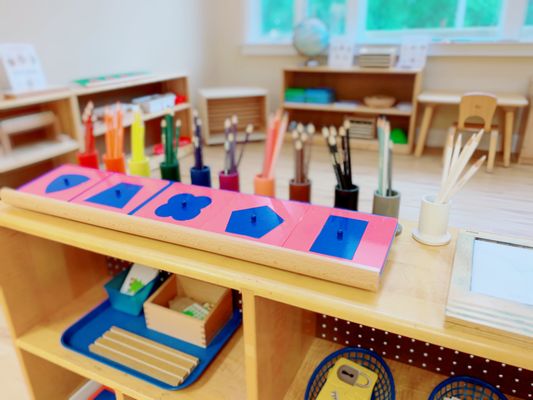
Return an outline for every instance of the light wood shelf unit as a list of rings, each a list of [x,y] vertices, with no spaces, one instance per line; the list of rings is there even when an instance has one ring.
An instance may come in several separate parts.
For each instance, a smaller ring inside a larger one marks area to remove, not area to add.
[[[9,186],[16,187],[65,162],[76,163],[76,152],[84,146],[83,134],[84,130],[81,120],[81,113],[88,102],[92,101],[97,105],[112,105],[118,101],[130,102],[133,98],[151,94],[171,92],[186,96],[187,102],[176,105],[173,109],[175,117],[182,119],[182,137],[190,136],[192,127],[192,116],[189,94],[188,79],[185,74],[176,73],[161,75],[150,75],[125,82],[86,88],[75,88],[20,98],[0,100],[0,119],[36,112],[53,111],[57,117],[63,134],[62,141],[42,141],[31,144],[21,145],[8,155],[0,155],[0,186]],[[163,111],[142,115],[146,125],[146,145],[149,149],[155,144],[160,142],[160,119],[167,112]],[[105,127],[98,123],[95,127],[96,144],[101,155],[104,150],[104,139]],[[130,150],[129,128],[132,121],[125,119],[125,150],[128,154]],[[188,148],[179,155],[191,152]]]
[[[395,146],[394,151],[400,153],[408,153],[412,152],[415,133],[416,113],[416,100],[420,91],[422,70],[408,70],[393,68],[387,69],[354,67],[348,68],[331,68],[324,66],[318,67],[291,67],[283,69],[283,76],[282,99],[283,109],[289,113],[290,119],[306,123],[313,122],[319,129],[323,126],[340,125],[345,117],[352,116],[385,115],[390,119],[392,128],[401,128],[407,133],[408,141],[406,145]],[[286,102],[284,97],[285,91],[288,87],[305,88],[331,88],[335,91],[336,101],[348,100],[361,102],[360,106],[347,105],[319,104]],[[382,109],[371,108],[363,105],[363,98],[371,95],[389,95],[395,97],[398,102],[411,102],[411,110],[407,111],[395,107]],[[351,147],[366,149],[377,149],[377,140],[355,140]]]
[[[52,111],[57,117],[60,133],[58,141],[47,139],[46,128],[29,131],[16,137],[18,142],[9,153],[0,154],[0,184],[17,186],[43,173],[48,170],[65,162],[76,162],[76,152],[79,147],[79,140],[76,121],[78,112],[76,100],[70,91],[62,91],[25,98],[0,100],[0,120],[45,111]]]
[[[78,88],[74,90],[80,112],[85,108],[89,101],[93,102],[96,107],[108,105],[113,109],[113,105],[118,102],[130,103],[133,98],[150,95],[170,92],[185,96],[188,101],[177,105],[173,108],[174,117],[182,119],[182,129],[181,133],[183,137],[190,137],[192,126],[192,110],[189,102],[190,98],[188,79],[186,75],[179,73],[174,74],[152,75],[121,83],[85,88]],[[160,118],[165,115],[166,111],[143,114],[143,119],[145,123],[146,145],[150,146],[160,142]],[[95,127],[96,145],[102,154],[104,148],[104,140],[105,126],[101,123],[97,123]],[[126,116],[124,121],[125,133],[125,151],[129,153],[129,136],[132,119]],[[83,126],[80,113],[77,118],[79,137],[83,137]]]
[[[98,304],[105,296],[102,286],[106,276],[104,255],[140,263],[182,275],[242,291],[244,330],[233,338],[199,381],[186,390],[165,394],[165,398],[201,399],[210,398],[235,399],[290,399],[293,393],[303,393],[310,372],[321,359],[338,345],[315,338],[316,315],[324,314],[530,370],[533,369],[532,349],[526,345],[482,335],[456,327],[450,327],[444,324],[444,310],[456,235],[453,229],[452,245],[434,248],[419,244],[406,234],[399,236],[392,248],[380,291],[374,293],[270,268],[257,264],[11,207],[0,204],[0,251],[5,255],[0,274],[1,298],[15,344],[30,387],[37,399],[56,398],[86,377],[103,383],[134,399],[156,399],[162,397],[162,392],[147,384],[61,347],[58,339],[66,327]],[[399,399],[422,399],[443,376],[392,361]],[[405,231],[410,232],[414,223],[402,221]]]

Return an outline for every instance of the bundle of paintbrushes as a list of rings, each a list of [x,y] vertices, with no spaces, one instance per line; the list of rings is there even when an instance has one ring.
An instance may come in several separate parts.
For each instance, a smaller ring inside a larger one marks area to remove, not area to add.
[[[265,150],[263,166],[262,172],[254,177],[254,188],[255,194],[273,197],[275,196],[275,190],[274,171],[280,153],[288,123],[288,116],[286,113],[282,115],[282,111],[278,110],[275,115],[270,117],[268,122],[267,135],[265,145]]]
[[[160,165],[161,177],[168,180],[180,182],[180,172],[178,158],[179,139],[181,132],[181,120],[177,119],[175,123],[174,120],[173,111],[169,110],[161,121],[161,140],[164,151],[164,160]]]
[[[462,141],[462,134],[458,135],[454,145],[454,136],[453,132],[448,135],[444,156],[444,165],[441,180],[440,190],[436,200],[437,203],[446,204],[472,177],[479,169],[487,157],[485,156],[480,157],[469,169],[464,172],[474,152],[478,146],[483,135],[484,131],[480,130],[479,132],[471,136],[461,151]]]
[[[85,151],[78,153],[78,161],[81,166],[98,169],[99,168],[98,153],[95,148],[94,127],[95,116],[93,114],[94,106],[92,102],[89,102],[85,108],[82,117],[82,121],[84,125],[85,133]]]
[[[290,127],[290,129],[293,141],[294,153],[294,177],[289,183],[289,198],[292,200],[308,202],[310,201],[310,192],[311,182],[309,178],[309,168],[312,145],[313,136],[315,132],[315,128],[313,124],[309,124],[305,127],[302,123],[297,124],[293,122]]]
[[[357,210],[358,206],[358,187],[354,185],[352,179],[350,142],[348,132],[348,126],[349,122],[345,121],[344,125],[337,130],[336,126],[323,127],[322,132],[331,155],[333,169],[336,177],[337,184],[335,190],[335,207],[353,210]],[[339,151],[338,142],[340,142],[341,151]]]
[[[377,121],[377,128],[379,147],[378,146],[379,159],[378,182],[378,189],[374,192],[372,213],[397,218],[399,217],[400,199],[400,193],[392,188],[392,171],[393,159],[392,155],[393,143],[391,139],[391,131],[389,121],[383,117],[379,117]],[[402,226],[398,223],[396,234],[398,235],[402,230]]]
[[[392,188],[392,152],[393,144],[391,137],[390,123],[385,117],[379,117],[377,120],[377,130],[379,146],[379,164],[378,187],[377,193],[381,197],[392,196],[393,191]]]
[[[194,149],[194,166],[190,168],[191,183],[200,186],[211,187],[211,183],[210,168],[203,163],[203,142],[201,128],[201,121],[196,110],[193,113],[194,131],[192,140]]]
[[[103,158],[106,168],[106,170],[121,173],[125,173],[125,166],[124,151],[123,147],[124,141],[123,112],[119,103],[117,104],[113,113],[109,107],[105,108],[104,119],[106,129],[105,136],[106,153],[104,154]]]
[[[238,133],[238,119],[236,115],[232,115],[234,116],[225,120],[225,138],[224,147],[225,151],[224,168],[219,174],[219,178],[220,188],[225,190],[238,191],[240,190],[239,177],[238,169],[243,157],[244,152],[246,145],[249,141],[250,137],[253,132],[253,125],[249,124],[246,126],[245,137],[238,156],[236,158]]]

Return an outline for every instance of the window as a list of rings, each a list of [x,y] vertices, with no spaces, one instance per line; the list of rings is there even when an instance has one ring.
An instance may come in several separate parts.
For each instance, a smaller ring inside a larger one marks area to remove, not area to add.
[[[481,41],[516,38],[520,35],[533,35],[533,0],[248,0],[252,14],[248,38],[248,42],[290,43],[293,27],[306,17],[316,17],[323,21],[333,35],[354,34],[354,40],[363,43],[400,43],[402,36],[425,35],[434,40],[448,39]],[[258,25],[260,28],[259,32],[252,32]]]

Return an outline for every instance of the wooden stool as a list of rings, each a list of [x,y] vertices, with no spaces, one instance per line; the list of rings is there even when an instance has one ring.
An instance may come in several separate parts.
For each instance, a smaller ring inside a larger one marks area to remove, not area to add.
[[[449,132],[453,134],[454,140],[458,131],[476,132],[483,128],[485,132],[490,132],[490,142],[488,154],[487,171],[491,172],[494,167],[496,153],[499,133],[497,125],[492,125],[492,120],[496,109],[497,101],[496,97],[492,95],[483,93],[466,93],[461,98],[459,109],[459,116],[458,121],[451,126]],[[470,124],[465,122],[472,117],[477,117],[483,120],[483,124]]]

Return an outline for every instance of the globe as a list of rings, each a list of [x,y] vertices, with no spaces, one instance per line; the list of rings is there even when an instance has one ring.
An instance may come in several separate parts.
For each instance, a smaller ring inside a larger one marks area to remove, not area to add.
[[[329,33],[327,27],[321,20],[315,18],[311,18],[303,21],[294,28],[293,41],[293,45],[299,53],[310,58],[306,63],[307,66],[319,64],[313,58],[323,53],[329,47]]]

